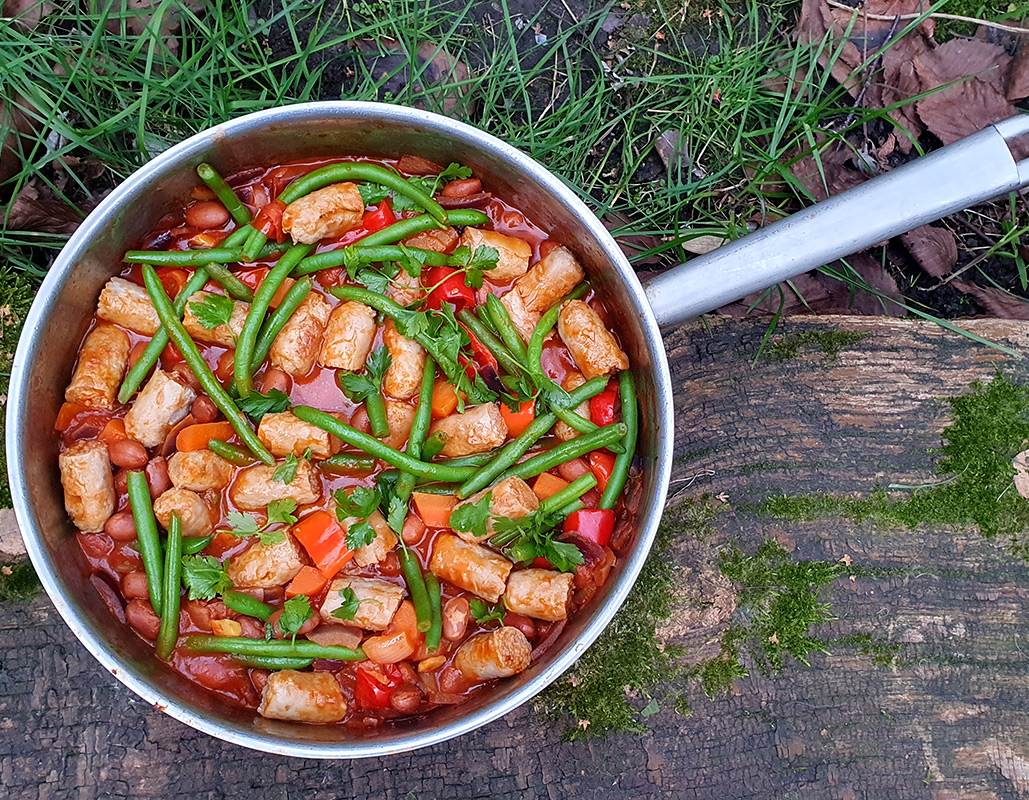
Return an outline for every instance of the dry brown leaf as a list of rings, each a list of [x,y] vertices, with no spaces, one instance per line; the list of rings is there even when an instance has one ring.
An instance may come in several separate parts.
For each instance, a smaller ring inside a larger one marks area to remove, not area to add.
[[[1018,48],[1012,61],[1008,77],[1005,95],[1009,101],[1014,102],[1029,97],[1029,43],[1023,35],[1020,40]]]
[[[806,154],[789,167],[790,171],[817,202],[821,201],[861,184],[867,180],[867,176],[851,167],[849,163],[853,154],[848,148],[842,147],[838,149],[833,145],[820,152],[817,158],[812,154]]]
[[[762,299],[765,292],[755,292],[733,303],[728,304],[718,309],[718,313],[734,317],[771,315],[780,312],[784,315],[792,315],[825,312],[833,303],[826,288],[816,275],[806,273],[791,280],[789,284],[784,282],[777,285]]]
[[[936,278],[943,278],[950,274],[957,260],[958,254],[956,236],[947,228],[924,225],[900,236],[900,240],[914,259],[925,272]]]
[[[648,234],[629,234],[615,233],[618,229],[632,228],[634,222],[623,213],[616,211],[609,211],[601,217],[601,221],[608,230],[612,232],[619,246],[627,258],[634,258],[638,253],[658,247],[664,243],[661,237]],[[651,254],[644,258],[635,260],[634,264],[637,268],[646,265],[667,265],[667,259],[658,254]]]
[[[654,142],[655,149],[668,172],[674,176],[683,173],[688,173],[691,167],[688,142],[682,138],[677,130],[665,130]]]
[[[973,297],[988,313],[999,318],[1029,320],[1029,301],[1016,297],[1001,289],[994,287],[982,287],[972,282],[954,280],[950,284],[958,290]]]
[[[1023,498],[1029,499],[1029,450],[1021,452],[1014,457],[1012,463],[1015,471],[1014,484],[1017,491]]]
[[[723,245],[728,240],[712,235],[702,235],[686,240],[682,244],[683,249],[691,253],[701,255],[712,251]]]
[[[1,17],[10,18],[16,18],[19,23],[26,28],[33,29],[37,27],[42,17],[49,15],[53,12],[52,4],[43,0],[3,0]]]
[[[6,131],[6,135],[0,143],[0,184],[4,183],[19,171],[21,164],[20,150],[23,139],[34,132],[35,124],[28,114],[21,109],[31,107],[23,97],[17,95],[11,104],[0,102],[0,131]]]
[[[422,79],[410,88],[416,95],[427,94],[432,86],[439,84],[446,87],[439,98],[444,111],[452,111],[463,96],[467,95],[471,89],[469,81],[470,71],[465,63],[455,58],[441,46],[429,41],[419,43],[415,56]],[[370,74],[377,80],[386,79],[381,88],[382,92],[398,96],[404,92],[411,80],[411,62],[403,43],[388,37],[383,37],[377,40],[367,39],[358,41],[355,45]],[[425,108],[425,101],[419,98],[413,101],[414,107]]]
[[[55,196],[48,186],[33,178],[23,186],[11,203],[7,220],[7,227],[11,230],[25,230],[55,233],[71,233],[76,229],[86,214]]]

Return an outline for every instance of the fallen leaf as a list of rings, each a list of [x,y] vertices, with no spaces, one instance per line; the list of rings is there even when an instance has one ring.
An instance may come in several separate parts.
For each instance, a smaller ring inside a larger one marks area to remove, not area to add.
[[[1016,489],[1023,498],[1029,499],[1029,450],[1021,452],[1014,457],[1012,464],[1015,470],[1014,483]]]
[[[31,179],[20,190],[10,205],[6,226],[10,230],[23,230],[53,233],[71,233],[76,229],[85,215],[85,210],[78,209],[56,196],[50,188],[36,179]]]
[[[712,251],[723,245],[728,240],[712,235],[701,235],[682,242],[683,249],[691,253],[701,255]],[[684,235],[689,233],[687,230]]]
[[[849,148],[830,145],[820,151],[806,154],[789,166],[789,170],[814,200],[821,201],[841,193],[866,181],[869,177],[851,166],[853,154]]]
[[[933,277],[942,278],[950,274],[957,261],[958,254],[956,237],[948,228],[923,225],[899,237],[901,241],[912,257],[926,273]]]
[[[379,93],[384,98],[387,94],[397,97],[406,92],[414,96],[410,103],[418,108],[426,109],[428,97],[445,112],[451,112],[471,89],[469,80],[470,72],[466,64],[454,57],[442,46],[430,41],[420,42],[414,56],[415,65],[419,78],[412,84],[412,63],[404,44],[387,36],[376,40],[368,39],[358,41],[355,45],[368,72],[375,80],[380,82]]]
[[[982,287],[972,282],[955,280],[951,282],[952,286],[963,293],[971,295],[988,313],[999,318],[1029,320],[1029,301],[1015,296],[1001,289],[994,287]]]
[[[52,4],[38,0],[4,0],[2,4],[2,10],[0,16],[10,19],[15,19],[21,25],[30,30],[36,28],[42,18],[51,14],[54,10]]]
[[[773,633],[768,639],[769,643],[776,644],[780,643],[778,637],[776,633]]]
[[[666,130],[659,135],[655,141],[654,146],[667,171],[674,176],[689,172],[691,165],[688,144],[676,130]]]
[[[840,564],[841,563],[849,567],[852,563],[852,558],[848,555],[850,554],[846,554],[838,560]]]
[[[30,116],[23,110],[32,108],[26,99],[20,96],[15,96],[10,103],[0,102],[0,130],[7,131],[0,145],[0,184],[4,183],[17,173],[21,167],[21,145],[33,134],[35,126]]]
[[[1005,95],[1009,101],[1014,102],[1029,97],[1029,43],[1024,36],[1020,38],[1019,44],[1012,61],[1008,77]]]

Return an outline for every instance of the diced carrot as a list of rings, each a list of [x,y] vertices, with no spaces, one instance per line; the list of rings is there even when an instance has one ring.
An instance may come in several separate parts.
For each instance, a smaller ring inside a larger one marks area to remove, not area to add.
[[[537,478],[533,485],[533,490],[540,502],[552,496],[569,485],[568,482],[548,472],[543,472]]]
[[[273,296],[269,304],[271,308],[277,308],[281,303],[289,290],[295,282],[295,280],[291,278],[286,278],[280,285],[276,292]]]
[[[326,584],[327,580],[315,567],[304,565],[285,590],[285,597],[290,598],[301,594],[310,598],[318,594]]]
[[[60,409],[55,422],[55,430],[62,432],[66,431],[70,426],[75,416],[89,409],[85,406],[77,403],[64,402]]]
[[[344,531],[333,515],[323,510],[318,510],[300,520],[292,529],[292,533],[304,547],[314,562],[318,570],[326,580],[331,579],[354,555],[347,545]]]
[[[442,495],[414,492],[412,497],[416,511],[427,527],[434,528],[449,528],[451,514],[458,501],[456,497],[449,495]]]
[[[231,424],[227,421],[191,425],[180,431],[176,439],[176,449],[184,452],[202,450],[207,449],[211,439],[218,439],[224,441],[231,439],[235,432]]]
[[[438,419],[446,417],[453,413],[458,404],[458,397],[456,389],[450,384],[442,380],[437,380],[434,386],[432,401],[432,415],[434,419]]]
[[[189,241],[191,246],[197,248],[212,248],[217,246],[228,235],[220,231],[209,231],[194,235]]]
[[[99,433],[97,438],[106,444],[110,444],[116,441],[128,438],[125,429],[124,420],[120,418],[116,418],[108,421],[103,430]]]
[[[507,425],[510,436],[519,436],[535,419],[535,400],[528,400],[521,403],[518,411],[511,411],[505,402],[500,402],[500,407],[501,415]]]

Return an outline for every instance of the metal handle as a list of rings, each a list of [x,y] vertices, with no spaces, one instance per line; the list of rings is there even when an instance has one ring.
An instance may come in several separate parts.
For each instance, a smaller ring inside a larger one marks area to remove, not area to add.
[[[674,325],[777,283],[856,252],[927,223],[1029,184],[1029,159],[1016,163],[1007,142],[1029,133],[1029,115],[1020,115],[1003,121],[897,169],[779,221],[758,232],[746,236],[657,276],[644,287],[659,326]]]

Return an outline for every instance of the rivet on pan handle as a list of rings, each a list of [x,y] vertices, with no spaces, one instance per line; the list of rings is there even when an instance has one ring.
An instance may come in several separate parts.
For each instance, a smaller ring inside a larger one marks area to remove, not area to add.
[[[1029,185],[1029,159],[1016,162],[1012,149],[1021,155],[1029,152],[1029,142],[1015,140],[1029,133],[1029,115],[1020,115],[1003,121],[908,164],[804,210],[655,277],[644,288],[660,327],[671,326],[730,302],[963,209]]]

